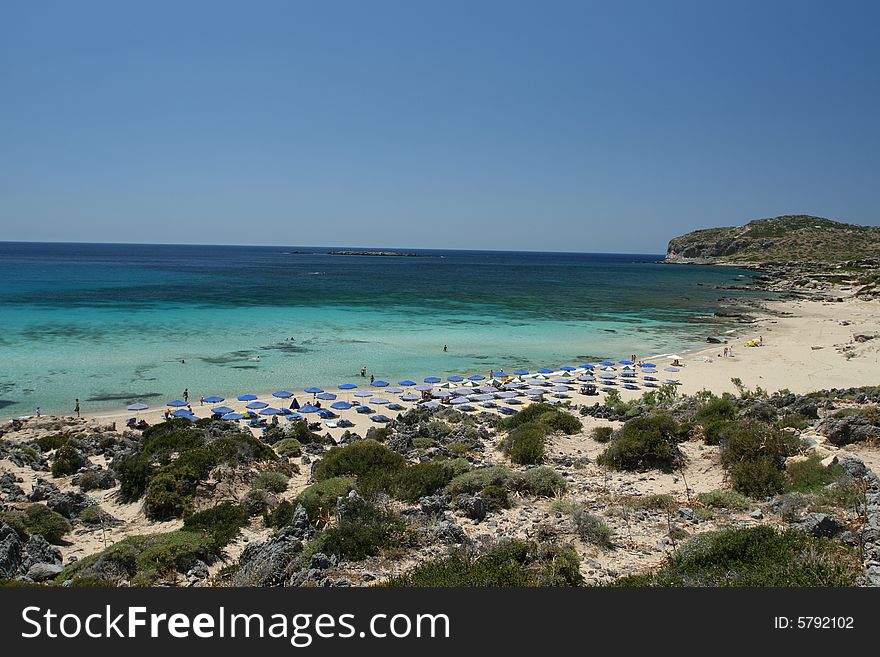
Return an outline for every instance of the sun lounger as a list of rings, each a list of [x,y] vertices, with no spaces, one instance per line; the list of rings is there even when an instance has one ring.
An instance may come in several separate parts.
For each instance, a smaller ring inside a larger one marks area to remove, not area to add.
[[[326,420],[324,423],[326,427],[332,429],[337,428],[337,425],[338,426],[336,422],[332,420]]]

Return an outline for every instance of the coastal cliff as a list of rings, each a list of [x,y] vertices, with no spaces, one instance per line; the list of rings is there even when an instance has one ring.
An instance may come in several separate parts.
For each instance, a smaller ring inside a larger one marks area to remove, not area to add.
[[[712,228],[695,231],[672,239],[667,248],[666,263],[763,265],[769,263],[841,263],[850,261],[880,258],[880,228],[842,223],[823,218],[806,215],[785,215],[752,221],[742,226]]]

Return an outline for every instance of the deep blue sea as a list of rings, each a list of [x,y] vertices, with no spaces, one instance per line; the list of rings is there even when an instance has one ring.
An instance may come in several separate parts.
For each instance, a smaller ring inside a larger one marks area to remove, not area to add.
[[[70,412],[78,396],[85,411],[119,408],[135,400],[160,405],[189,387],[190,395],[262,393],[280,388],[329,387],[359,379],[359,368],[388,381],[503,369],[553,367],[635,354],[640,357],[695,347],[726,327],[703,319],[717,309],[719,297],[749,293],[720,290],[715,287],[742,284],[753,272],[731,268],[659,265],[660,255],[585,254],[461,251],[418,251],[419,257],[328,256],[327,251],[344,247],[285,247],[0,243],[0,416],[31,414],[38,405],[45,412]]]

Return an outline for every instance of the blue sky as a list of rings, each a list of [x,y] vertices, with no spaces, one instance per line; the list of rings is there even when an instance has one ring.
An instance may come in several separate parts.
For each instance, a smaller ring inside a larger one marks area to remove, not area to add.
[[[741,1],[597,2],[374,1],[340,2],[247,1],[83,2],[4,2],[0,16],[0,239],[19,240],[276,244],[642,252],[662,252],[669,237],[698,228],[787,213],[809,213],[857,223],[880,224],[880,39],[876,39],[880,2]]]

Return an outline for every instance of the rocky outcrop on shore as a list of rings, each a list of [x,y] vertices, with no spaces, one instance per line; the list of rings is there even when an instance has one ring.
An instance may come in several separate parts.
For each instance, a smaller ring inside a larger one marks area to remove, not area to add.
[[[807,215],[785,215],[764,219],[754,220],[742,226],[714,228],[699,230],[672,239],[668,244],[666,261],[672,263],[719,264],[805,263],[812,262],[833,263],[880,258],[880,228],[843,223]]]

